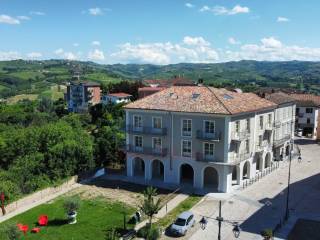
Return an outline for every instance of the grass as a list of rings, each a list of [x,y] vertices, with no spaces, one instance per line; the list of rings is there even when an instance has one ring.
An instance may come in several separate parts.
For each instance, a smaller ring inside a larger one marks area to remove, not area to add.
[[[48,97],[52,99],[53,100],[58,100],[60,98],[64,99],[64,91],[60,86],[60,90],[58,86],[59,85],[54,85],[56,86],[53,86],[49,89],[45,91],[44,91],[39,95],[43,97]]]
[[[99,198],[87,200],[83,199],[81,202],[81,206],[78,212],[77,223],[73,225],[66,224],[66,215],[63,206],[64,199],[60,198],[52,203],[44,204],[32,209],[13,218],[4,223],[0,224],[0,228],[4,226],[7,223],[18,223],[27,224],[30,228],[35,227],[39,215],[44,214],[48,215],[49,219],[49,223],[47,227],[42,227],[41,232],[36,234],[29,233],[21,239],[36,240],[44,239],[49,240],[70,239],[83,240],[87,239],[102,240],[106,239],[106,230],[112,228],[123,228],[123,212],[126,211],[128,220],[130,215],[134,214],[134,209],[128,207],[120,203],[111,203],[103,199]],[[0,240],[6,239],[1,237],[4,236],[0,233]],[[127,224],[127,228],[132,226]]]
[[[21,71],[17,72],[14,72],[7,75],[18,78],[25,80],[32,79],[36,79],[38,77],[40,79],[44,78],[44,75],[42,73],[34,71]]]
[[[91,81],[96,81],[102,83],[115,82],[119,82],[120,80],[121,79],[112,77],[107,74],[101,72],[97,72],[95,73],[85,74],[82,78]]]
[[[7,101],[9,104],[13,104],[16,103],[21,100],[27,99],[32,101],[37,99],[38,98],[38,94],[19,94],[21,95],[16,95],[7,99]]]
[[[190,196],[186,199],[170,212],[163,218],[158,221],[157,224],[158,225],[164,229],[165,228],[169,226],[176,218],[179,214],[185,211],[188,211],[202,199],[202,196],[199,196],[194,195]]]

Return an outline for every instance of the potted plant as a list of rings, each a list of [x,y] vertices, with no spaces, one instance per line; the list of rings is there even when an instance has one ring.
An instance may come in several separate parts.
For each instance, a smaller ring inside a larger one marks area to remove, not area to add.
[[[265,229],[262,231],[261,232],[262,237],[264,237],[264,240],[269,240],[273,239],[273,230],[271,229]]]
[[[69,221],[67,222],[70,224],[75,224],[77,222],[76,215],[77,217],[77,212],[80,206],[80,198],[78,197],[70,197],[66,199],[65,198],[64,204],[65,205],[63,205],[67,215]]]

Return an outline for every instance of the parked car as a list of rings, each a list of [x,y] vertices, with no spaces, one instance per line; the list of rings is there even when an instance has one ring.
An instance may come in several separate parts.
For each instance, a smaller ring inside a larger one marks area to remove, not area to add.
[[[299,128],[296,130],[296,136],[301,137],[303,136],[303,130]]]
[[[195,222],[194,216],[192,212],[188,211],[185,211],[179,215],[175,221],[171,226],[170,228],[170,232],[175,235],[184,236],[191,227],[194,226]]]

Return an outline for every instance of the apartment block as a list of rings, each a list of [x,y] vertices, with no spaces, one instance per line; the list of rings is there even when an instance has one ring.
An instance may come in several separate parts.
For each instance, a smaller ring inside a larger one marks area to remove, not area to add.
[[[278,104],[251,93],[242,93],[202,86],[174,86],[134,102],[125,105],[126,118],[127,176],[134,178],[141,178],[147,181],[151,180],[181,186],[185,186],[212,191],[231,192],[234,186],[241,184],[243,180],[254,177],[257,173],[272,166],[274,159],[274,147],[275,121]]]
[[[87,112],[90,106],[100,103],[101,94],[100,85],[100,84],[92,82],[72,82],[67,85],[67,92],[66,96],[68,111],[71,112]]]

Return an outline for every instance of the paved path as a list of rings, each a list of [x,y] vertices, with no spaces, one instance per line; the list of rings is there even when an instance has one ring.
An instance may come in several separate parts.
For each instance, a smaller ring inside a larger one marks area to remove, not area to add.
[[[189,195],[181,193],[182,194],[179,194],[169,201],[166,205],[162,207],[158,213],[154,216],[154,222],[158,221],[159,219],[165,217],[165,215],[175,208],[176,207],[182,202],[186,199],[187,199]],[[144,226],[145,226],[148,221],[149,220],[146,220],[141,222],[135,226],[135,230],[138,230]]]
[[[20,207],[14,211],[9,213],[4,216],[0,216],[0,223],[5,221],[13,217],[29,210],[40,205],[50,201],[68,192],[81,186],[83,186],[82,185],[78,183],[75,183],[69,187],[67,187],[58,192],[48,195],[42,198],[41,200],[30,203]]]
[[[219,199],[223,200],[222,214],[224,218],[239,222],[242,229],[239,239],[247,240],[262,239],[260,235],[260,231],[266,228],[274,228],[276,225],[285,214],[286,192],[288,173],[288,162],[283,162],[279,169],[270,174],[246,189],[241,191],[236,191],[232,194],[209,194],[204,201],[203,206],[197,209],[197,214],[207,215],[208,209],[206,202],[210,200],[211,209],[216,212],[208,216],[216,217],[218,215],[217,208]],[[292,163],[290,195],[290,218],[289,222],[277,235],[278,239],[285,239],[297,219],[303,217],[311,219],[320,220],[320,148],[319,144],[300,145],[303,159],[299,164],[295,159]],[[216,239],[218,230],[217,221],[209,221],[206,229],[202,230],[198,228],[189,238],[194,240],[205,239]],[[235,239],[232,232],[232,226],[225,223],[222,226],[222,239]]]

